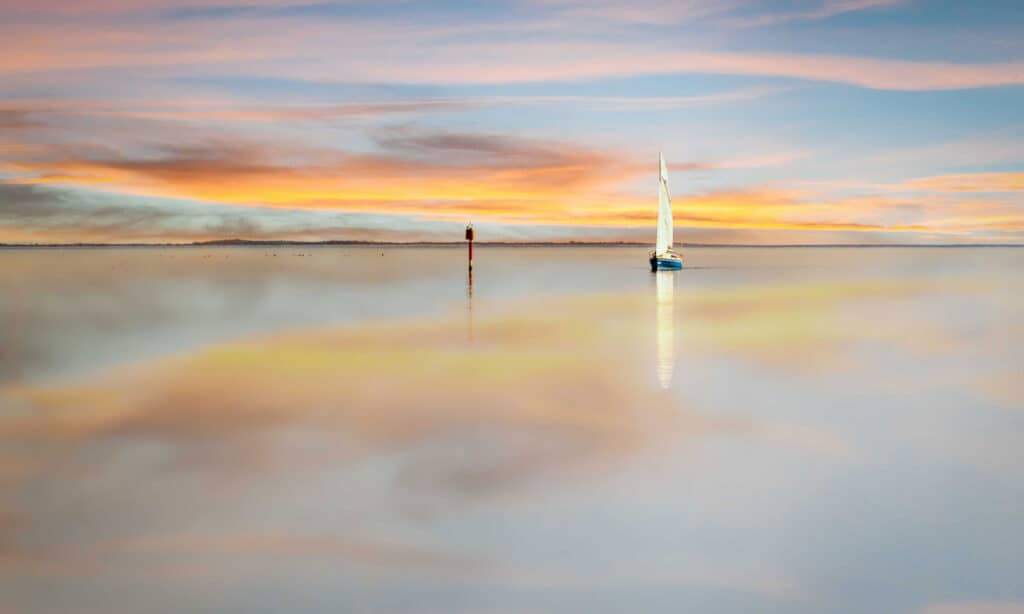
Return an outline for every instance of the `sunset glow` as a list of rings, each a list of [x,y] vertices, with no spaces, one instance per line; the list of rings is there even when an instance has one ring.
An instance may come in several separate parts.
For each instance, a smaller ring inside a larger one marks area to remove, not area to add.
[[[177,242],[230,238],[309,240],[328,239],[453,240],[467,219],[482,225],[482,240],[652,240],[658,150],[670,161],[678,241],[701,243],[1023,243],[1024,230],[1024,49],[1015,35],[1024,18],[1009,6],[955,6],[923,0],[682,3],[552,0],[512,0],[482,5],[347,2],[311,4],[264,0],[26,3],[0,0],[0,243]]]

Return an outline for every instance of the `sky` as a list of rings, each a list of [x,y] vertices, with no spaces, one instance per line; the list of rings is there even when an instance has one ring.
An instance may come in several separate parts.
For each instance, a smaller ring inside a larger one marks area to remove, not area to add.
[[[678,241],[696,243],[943,243],[1024,244],[1024,5],[1017,0],[957,3],[927,0],[547,0],[443,1],[143,0],[0,0],[0,243],[142,242],[155,243],[227,239],[459,241],[464,224],[474,222],[479,240],[517,241],[622,240],[654,242],[658,152],[668,160]]]

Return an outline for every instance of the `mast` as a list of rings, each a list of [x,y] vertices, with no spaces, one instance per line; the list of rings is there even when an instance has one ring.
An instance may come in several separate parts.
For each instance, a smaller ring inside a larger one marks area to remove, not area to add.
[[[657,236],[655,252],[661,254],[670,250],[674,244],[673,233],[673,222],[670,195],[668,190],[667,167],[663,155],[659,152],[659,200],[658,215]]]

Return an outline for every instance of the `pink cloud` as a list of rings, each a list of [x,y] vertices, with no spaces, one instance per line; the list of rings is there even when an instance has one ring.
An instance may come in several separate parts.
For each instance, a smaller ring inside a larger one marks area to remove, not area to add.
[[[731,20],[732,24],[745,27],[769,26],[799,21],[809,21],[825,19],[848,13],[893,6],[903,4],[904,0],[827,0],[817,5],[800,10],[781,12]]]
[[[215,22],[119,24],[114,23],[62,24],[0,28],[0,73],[13,74],[61,70],[92,71],[145,67],[149,76],[229,74],[339,82],[375,82],[479,84],[555,81],[651,74],[705,73],[775,77],[844,83],[874,89],[903,90],[945,90],[1024,84],[1024,62],[963,63],[943,61],[917,61],[841,55],[768,52],[736,52],[707,49],[684,49],[658,41],[603,36],[584,31],[577,36],[553,38],[525,24],[510,24],[483,43],[465,37],[467,31],[446,27],[433,29],[402,22],[358,21],[324,23],[304,18],[269,19],[240,18]]]

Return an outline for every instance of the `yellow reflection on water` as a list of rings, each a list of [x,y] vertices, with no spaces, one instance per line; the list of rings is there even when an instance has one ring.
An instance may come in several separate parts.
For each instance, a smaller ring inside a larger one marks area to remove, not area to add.
[[[69,385],[0,387],[0,399],[23,410],[0,418],[0,434],[38,443],[59,443],[65,450],[128,436],[166,442],[188,454],[193,446],[228,445],[235,454],[264,443],[260,435],[303,429],[342,434],[349,449],[362,457],[403,449],[413,450],[416,460],[403,475],[417,485],[466,493],[494,490],[565,470],[597,465],[643,446],[649,437],[683,421],[701,431],[701,420],[652,395],[640,378],[607,376],[622,371],[619,356],[633,351],[619,342],[621,336],[602,334],[600,321],[589,319],[565,321],[546,305],[469,323],[471,340],[464,337],[462,318],[365,325],[349,329],[315,329],[215,345],[198,352],[130,364]],[[443,443],[458,440],[464,450],[476,441],[476,454],[449,459]]]

